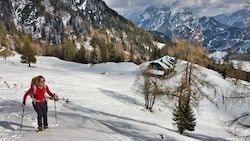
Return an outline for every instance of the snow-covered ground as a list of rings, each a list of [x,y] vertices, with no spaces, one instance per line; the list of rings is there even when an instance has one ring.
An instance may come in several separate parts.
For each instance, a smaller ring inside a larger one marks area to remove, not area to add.
[[[158,100],[153,109],[155,113],[150,113],[143,108],[143,97],[137,94],[133,91],[134,81],[139,71],[140,66],[130,63],[114,63],[98,64],[93,66],[63,61],[53,57],[37,57],[37,63],[30,67],[26,64],[20,64],[20,55],[16,55],[7,59],[6,61],[0,57],[0,141],[44,141],[46,140],[51,141],[55,140],[66,141],[154,141],[196,141],[200,140],[211,141],[236,141],[241,139],[232,136],[224,130],[224,128],[220,123],[232,117],[222,108],[218,109],[212,104],[205,100],[200,103],[200,111],[196,115],[197,121],[197,125],[194,132],[188,132],[184,135],[177,134],[176,128],[172,124],[172,111]],[[21,109],[22,98],[25,92],[30,86],[31,78],[37,75],[43,75],[50,90],[58,94],[60,98],[69,98],[70,103],[60,100],[54,104],[54,101],[48,101],[48,109],[49,126],[52,128],[40,133],[36,133],[33,128],[36,127],[36,114],[32,107],[30,98],[28,98],[24,114],[22,131],[20,132],[20,126],[22,114],[22,107]],[[230,82],[225,80],[216,72],[203,68],[203,72],[207,73],[207,80],[215,84],[223,90],[230,88],[234,88]],[[58,126],[56,126],[55,113],[55,106],[57,113],[57,120]],[[176,78],[174,77],[170,83],[172,84]]]

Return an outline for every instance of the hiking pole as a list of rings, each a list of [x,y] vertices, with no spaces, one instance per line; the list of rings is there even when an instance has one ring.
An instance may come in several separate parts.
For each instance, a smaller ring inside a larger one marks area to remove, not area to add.
[[[21,132],[23,120],[24,114],[24,109],[26,108],[23,108],[22,113],[21,122],[20,127],[20,131],[18,132]]]
[[[54,98],[54,102],[55,114],[56,126],[58,126],[57,122],[57,118],[56,105],[56,100]]]

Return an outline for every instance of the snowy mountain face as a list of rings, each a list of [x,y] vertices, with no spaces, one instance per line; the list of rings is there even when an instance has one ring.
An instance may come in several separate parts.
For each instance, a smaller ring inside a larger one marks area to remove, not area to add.
[[[109,22],[107,17],[112,17],[112,10],[110,10],[102,0],[61,0],[57,1],[49,0],[39,1],[41,0],[33,1],[17,1],[12,2],[12,6],[14,10],[14,14],[15,18],[14,19],[17,29],[26,31],[24,33],[31,33],[34,38],[44,38],[48,36],[56,36],[60,39],[58,35],[62,32],[63,28],[67,29],[65,34],[73,33],[71,32],[77,33],[77,36],[81,36],[79,32],[75,31],[77,29],[79,30],[88,29],[88,27],[83,27],[84,23],[88,22],[93,24],[93,27],[99,27],[106,26],[105,24]],[[50,33],[47,30],[55,30],[54,32]],[[44,34],[49,34],[53,35],[48,35],[44,37]]]
[[[216,20],[212,17],[199,17],[193,14],[188,8],[172,7],[150,7],[140,14],[126,15],[125,16],[139,26],[147,30],[150,30],[160,32],[166,35],[171,38],[184,39],[190,40],[193,42],[202,42],[204,47],[210,52],[219,51],[223,51],[229,48],[233,47],[234,51],[239,53],[246,54],[250,54],[250,47],[249,43],[250,39],[249,30],[248,28],[240,28],[231,26],[240,22],[241,19],[242,24],[244,20],[239,17],[231,20],[230,24],[224,24]],[[237,14],[231,14],[236,16]]]
[[[0,7],[7,7],[0,9],[0,19],[4,19],[4,23],[12,23],[13,27],[27,34],[32,36],[32,38],[38,40],[42,43],[48,41],[52,45],[57,45],[62,43],[63,39],[70,39],[80,46],[84,46],[87,39],[92,39],[94,35],[104,38],[106,42],[113,43],[115,47],[119,44],[123,43],[123,45],[127,47],[123,52],[129,52],[129,47],[133,45],[137,54],[144,53],[142,54],[147,54],[142,46],[146,48],[151,47],[153,48],[153,38],[150,33],[138,27],[130,21],[126,19],[113,10],[108,7],[103,0],[30,0],[14,0],[10,1],[3,1],[0,3]],[[147,43],[143,42],[138,44],[138,41],[144,41],[148,41]]]
[[[147,30],[157,31],[163,33],[171,38],[175,32],[178,33],[184,32],[184,30],[188,30],[190,31],[189,27],[196,23],[195,16],[191,13],[189,9],[185,8],[176,8],[170,9],[172,8],[166,7],[158,8],[154,6],[152,6],[148,8],[141,14],[139,14],[135,16],[127,16],[127,18],[131,19],[134,23],[143,28]]]
[[[248,29],[241,29],[224,25],[212,18],[203,17],[199,19],[202,28],[201,31],[202,31],[204,40],[203,41],[203,45],[211,52],[220,50],[222,51],[232,47],[234,48],[234,51],[245,54],[249,54],[250,52],[249,40],[249,36]]]
[[[247,9],[244,9],[237,11],[233,13],[221,14],[213,17],[213,18],[221,23],[226,25],[229,26],[238,28],[243,29],[248,27],[249,25],[250,27],[250,11]]]

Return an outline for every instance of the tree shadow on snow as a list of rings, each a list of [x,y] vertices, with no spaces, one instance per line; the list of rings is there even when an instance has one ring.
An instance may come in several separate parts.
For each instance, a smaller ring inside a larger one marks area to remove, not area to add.
[[[4,121],[0,121],[0,126],[7,130],[15,131],[19,131],[20,129],[20,123],[16,122]],[[30,131],[28,130],[23,130],[24,128],[27,129],[25,128],[32,129],[34,130],[34,127],[32,126],[23,125],[22,127],[22,131]]]
[[[70,120],[75,119],[73,120],[78,120],[83,123],[76,125],[72,126],[72,128],[75,128],[75,126],[81,126],[81,128],[88,128],[92,130],[96,130],[96,132],[101,132],[113,135],[115,131],[115,133],[120,134],[127,137],[137,141],[152,141],[156,139],[157,137],[160,141],[161,140],[161,136],[163,136],[163,140],[173,141],[177,141],[177,139],[174,139],[173,136],[164,135],[164,133],[156,133],[153,127],[151,131],[150,128],[144,129],[140,128],[136,125],[141,124],[143,128],[143,126],[153,126],[167,131],[171,133],[177,134],[179,133],[175,130],[161,126],[161,125],[149,122],[139,120],[120,116],[104,112],[82,107],[81,105],[78,105],[71,101],[71,102],[67,103],[61,102],[61,103],[65,108],[69,110],[74,111],[74,113],[64,112],[60,112],[58,117],[60,116],[64,116],[64,118],[59,118],[62,119],[67,118]],[[208,141],[212,140],[215,141],[227,141],[227,140],[219,137],[215,137],[206,135],[191,133],[187,134],[189,135],[182,135],[184,136],[199,140]],[[100,126],[100,128],[96,128],[85,126],[85,124],[90,122],[94,124],[96,126]],[[101,90],[106,93],[110,93],[109,91]],[[115,95],[116,98],[121,98],[115,94]],[[103,120],[105,119],[115,119],[113,120]],[[125,98],[122,95],[121,99]],[[135,101],[131,103],[138,103]],[[146,133],[151,133],[150,135]],[[108,128],[109,130],[106,129]]]
[[[132,97],[130,97],[126,95],[113,91],[107,90],[100,88],[99,89],[102,93],[115,99],[121,102],[126,104],[137,105],[139,106],[142,105],[139,101]]]
[[[21,125],[22,112],[21,103],[20,101],[10,100],[2,100],[1,98],[0,107],[0,111],[2,119],[0,121],[0,126],[7,130],[14,131],[16,131],[20,129]],[[22,125],[23,128],[35,128],[32,126]],[[25,110],[30,111],[32,107],[26,106]]]
[[[137,124],[142,124],[142,126],[152,126],[163,129],[163,130],[167,130],[171,132],[177,132],[173,130],[154,123],[147,122],[125,117],[120,116],[99,111],[86,108],[81,107],[83,106],[77,105],[71,101],[72,102],[63,104],[64,107],[72,111],[76,112],[77,113],[62,112],[58,113],[59,116],[63,116],[65,117],[59,119],[65,120],[65,118],[72,119],[70,120],[74,119],[74,121],[79,120],[79,124],[72,126],[74,125],[68,124],[74,128],[76,127],[74,126],[80,126],[83,128],[93,128],[83,125],[87,123],[92,123],[96,126],[101,126],[100,128],[96,128],[91,130],[96,130],[96,132],[101,132],[113,135],[115,131],[115,133],[120,134],[129,138],[132,138],[133,140],[142,141],[152,141],[156,139],[156,138],[160,138],[160,133],[154,133],[153,128],[151,131],[148,127],[147,129],[138,128]],[[176,140],[171,137],[166,137],[166,136],[163,138],[172,138],[171,141],[175,141]],[[115,119],[113,120],[104,120],[103,116],[106,119]],[[59,121],[64,123],[68,121],[66,121]],[[149,135],[148,134],[149,132],[153,134]],[[109,130],[106,129],[108,128]]]

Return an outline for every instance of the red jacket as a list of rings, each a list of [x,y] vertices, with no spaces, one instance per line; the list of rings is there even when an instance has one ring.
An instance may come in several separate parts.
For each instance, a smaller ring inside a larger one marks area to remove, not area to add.
[[[34,103],[39,104],[44,104],[46,101],[45,91],[50,95],[50,96],[54,96],[54,95],[49,89],[47,85],[46,86],[46,90],[44,89],[44,85],[42,88],[38,88],[40,87],[36,86],[36,91],[33,98],[34,98],[36,102]],[[27,96],[33,93],[34,89],[34,86],[31,86],[30,88],[25,94],[23,98],[23,103],[25,103]]]

